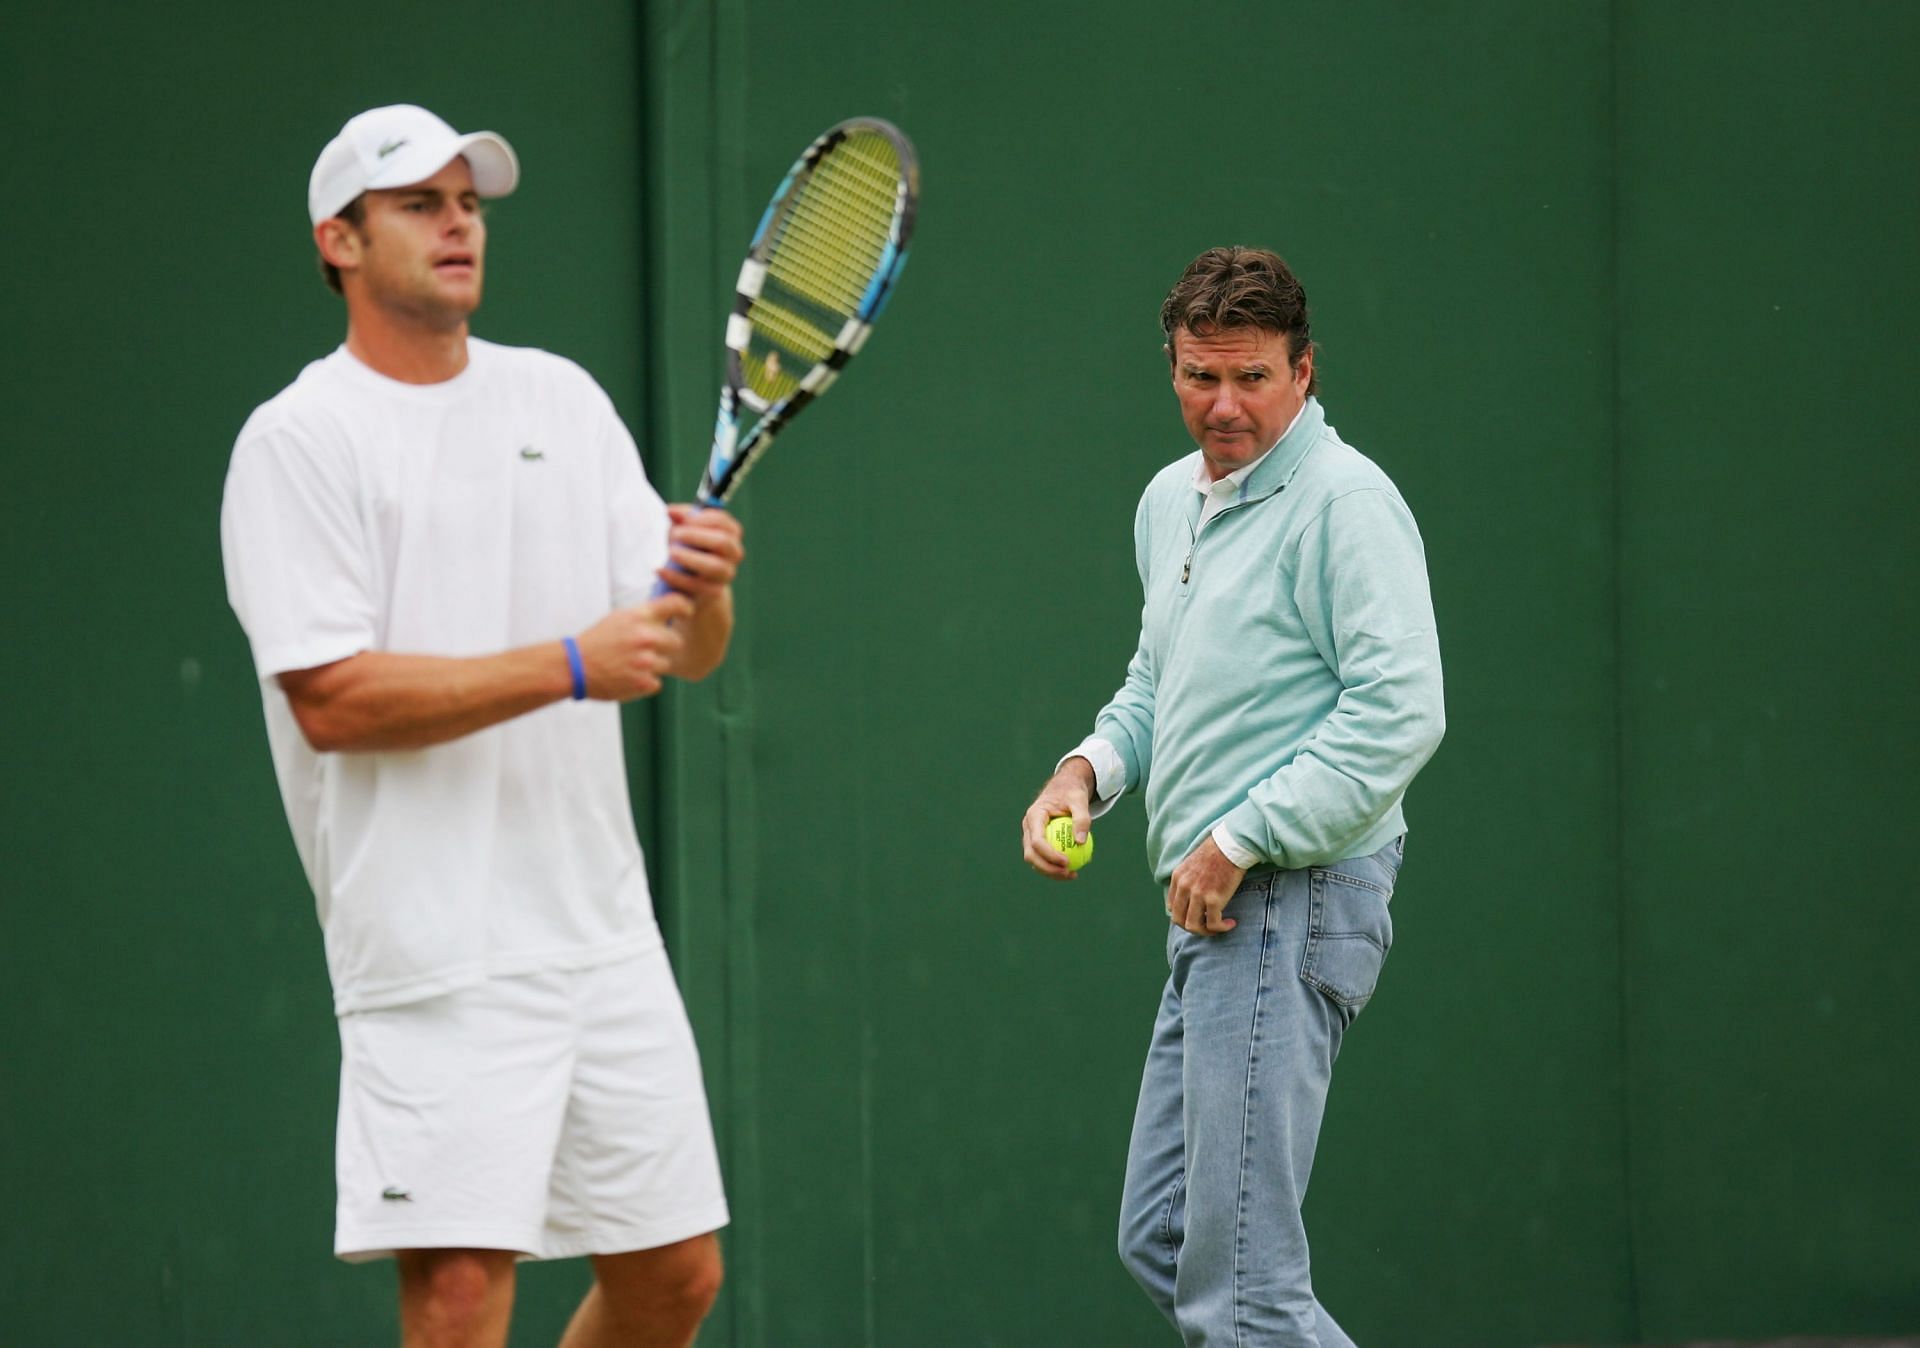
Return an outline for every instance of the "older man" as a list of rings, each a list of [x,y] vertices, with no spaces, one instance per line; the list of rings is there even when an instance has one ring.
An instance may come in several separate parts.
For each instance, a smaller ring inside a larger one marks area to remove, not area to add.
[[[1444,733],[1440,663],[1421,541],[1411,513],[1386,474],[1337,436],[1319,405],[1305,292],[1281,258],[1259,249],[1214,248],[1194,260],[1161,310],[1174,391],[1196,450],[1157,473],[1139,502],[1133,536],[1145,603],[1138,645],[1122,686],[1025,812],[1024,859],[1044,876],[1073,879],[1065,858],[1043,836],[1048,819],[1071,815],[1077,837],[1124,791],[1145,787],[1151,865],[1167,896],[1169,969],[1143,1073],[1123,1194],[1119,1250],[1128,1269],[1189,1344],[1331,1348],[1352,1342],[1313,1297],[1301,1211],[1333,1066],[1344,1032],[1372,994],[1392,936],[1388,905],[1403,855],[1402,796]]]

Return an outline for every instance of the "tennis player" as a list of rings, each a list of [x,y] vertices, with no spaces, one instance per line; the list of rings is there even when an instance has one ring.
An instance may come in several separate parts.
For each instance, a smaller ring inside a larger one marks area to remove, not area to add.
[[[1441,668],[1421,541],[1410,511],[1385,473],[1337,436],[1319,404],[1305,294],[1284,261],[1268,251],[1220,247],[1196,258],[1167,297],[1161,314],[1174,391],[1195,448],[1150,481],[1135,516],[1135,553],[1145,598],[1139,644],[1123,684],[1023,817],[1023,856],[1042,875],[1072,879],[1065,857],[1043,837],[1048,818],[1072,815],[1077,836],[1124,791],[1145,788],[1151,863],[1167,897],[1169,966],[1138,1099],[1122,1201],[1119,1251],[1128,1270],[1189,1343],[1261,1348],[1349,1348],[1352,1342],[1313,1297],[1301,1211],[1332,1070],[1345,1031],[1373,993],[1393,933],[1388,907],[1403,855],[1402,795],[1443,736]]]
[[[378,107],[349,120],[312,167],[308,205],[323,275],[346,302],[346,341],[249,417],[233,452],[221,517],[228,595],[252,646],[276,773],[296,846],[316,895],[342,1041],[335,1252],[347,1261],[396,1256],[405,1345],[504,1345],[518,1259],[591,1255],[596,1280],[562,1342],[569,1347],[688,1344],[720,1286],[718,1231],[728,1218],[696,1050],[656,924],[626,788],[617,703],[658,693],[665,677],[701,679],[725,657],[742,531],[727,513],[665,506],[645,479],[634,443],[605,393],[575,364],[542,351],[493,345],[468,333],[482,293],[488,231],[480,202],[512,192],[520,170],[509,144],[490,131],[461,135],[424,108]]]

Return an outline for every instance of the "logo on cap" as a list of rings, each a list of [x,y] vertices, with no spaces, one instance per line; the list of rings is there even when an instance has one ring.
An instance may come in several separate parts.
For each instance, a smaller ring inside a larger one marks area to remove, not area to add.
[[[408,142],[407,138],[401,138],[388,141],[380,146],[377,152],[377,158],[384,159],[405,146]]]

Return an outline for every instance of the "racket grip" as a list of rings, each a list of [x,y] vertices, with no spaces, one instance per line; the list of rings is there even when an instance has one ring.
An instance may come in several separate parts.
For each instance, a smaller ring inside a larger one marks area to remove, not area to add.
[[[695,515],[711,509],[724,509],[724,503],[716,497],[706,497],[695,503],[694,511]],[[657,599],[671,592],[672,588],[664,580],[656,578],[648,595],[649,600]],[[669,559],[667,569],[683,574],[689,574],[684,567]]]

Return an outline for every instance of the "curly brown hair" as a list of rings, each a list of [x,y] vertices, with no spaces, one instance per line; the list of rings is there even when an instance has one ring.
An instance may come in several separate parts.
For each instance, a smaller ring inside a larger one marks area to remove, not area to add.
[[[1237,246],[1209,248],[1190,263],[1163,303],[1161,317],[1168,358],[1172,361],[1175,334],[1183,329],[1198,336],[1236,328],[1255,328],[1287,336],[1289,365],[1296,369],[1303,355],[1317,350],[1310,336],[1309,310],[1303,287],[1282,258],[1268,250]],[[1310,395],[1318,393],[1317,366],[1305,391]]]

